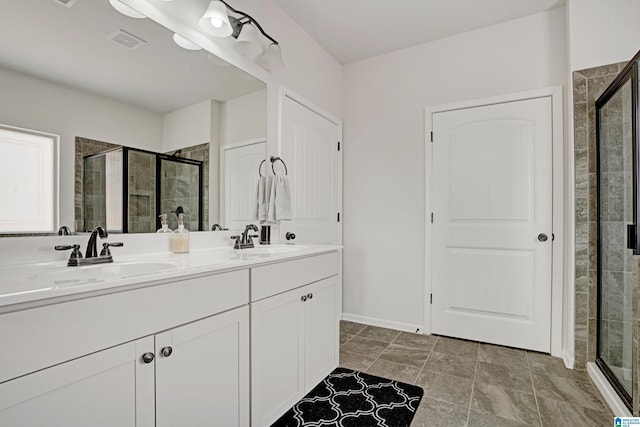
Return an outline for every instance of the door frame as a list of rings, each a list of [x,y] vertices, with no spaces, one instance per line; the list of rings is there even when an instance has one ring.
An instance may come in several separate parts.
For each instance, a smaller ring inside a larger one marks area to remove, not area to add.
[[[425,107],[425,183],[425,268],[424,331],[427,335],[432,333],[432,313],[430,299],[432,291],[432,234],[431,213],[433,208],[431,198],[431,184],[433,180],[433,148],[431,144],[431,134],[433,130],[432,115],[437,113],[545,97],[551,97],[552,118],[552,231],[554,238],[552,246],[551,321],[551,356],[562,357],[563,313],[563,308],[566,302],[563,297],[564,245],[564,149],[563,144],[564,138],[562,86],[555,86],[546,88],[448,104]],[[569,309],[566,322],[573,325],[573,312]]]

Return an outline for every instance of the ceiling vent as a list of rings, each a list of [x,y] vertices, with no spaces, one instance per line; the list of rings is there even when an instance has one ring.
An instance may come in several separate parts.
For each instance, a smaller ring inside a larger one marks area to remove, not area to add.
[[[124,30],[120,29],[108,36],[108,39],[120,45],[132,50],[136,49],[148,42]]]
[[[68,8],[72,7],[78,0],[54,0],[55,2],[64,6]]]

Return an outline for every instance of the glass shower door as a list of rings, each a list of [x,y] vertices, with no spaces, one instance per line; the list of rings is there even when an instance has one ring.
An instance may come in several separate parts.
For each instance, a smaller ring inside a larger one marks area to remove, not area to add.
[[[634,168],[633,110],[632,106],[633,90],[632,73],[630,69],[626,75],[617,80],[596,103],[597,131],[598,235],[598,292],[597,363],[608,378],[622,399],[629,407],[631,403],[632,385],[632,327],[631,258],[635,245]]]

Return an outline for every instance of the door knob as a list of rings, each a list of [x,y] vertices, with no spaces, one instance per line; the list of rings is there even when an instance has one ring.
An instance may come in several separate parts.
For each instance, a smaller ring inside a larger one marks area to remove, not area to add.
[[[543,233],[540,233],[537,237],[537,239],[541,242],[545,242],[549,239],[548,238],[547,234]]]
[[[146,364],[147,364],[151,363],[154,359],[154,354],[150,352],[143,354],[142,359],[142,361]]]

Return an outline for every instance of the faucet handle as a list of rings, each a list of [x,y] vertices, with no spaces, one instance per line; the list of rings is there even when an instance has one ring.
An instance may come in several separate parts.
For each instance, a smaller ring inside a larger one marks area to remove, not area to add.
[[[110,242],[106,242],[104,243],[103,244],[103,248],[101,252],[100,251],[100,256],[111,256],[110,247],[120,247],[124,246],[124,243],[120,242],[116,242],[108,243]]]
[[[80,259],[82,258],[82,254],[80,250],[80,245],[78,244],[74,244],[72,245],[57,245],[53,248],[58,251],[65,250],[73,249],[73,250],[70,256],[70,259]]]

